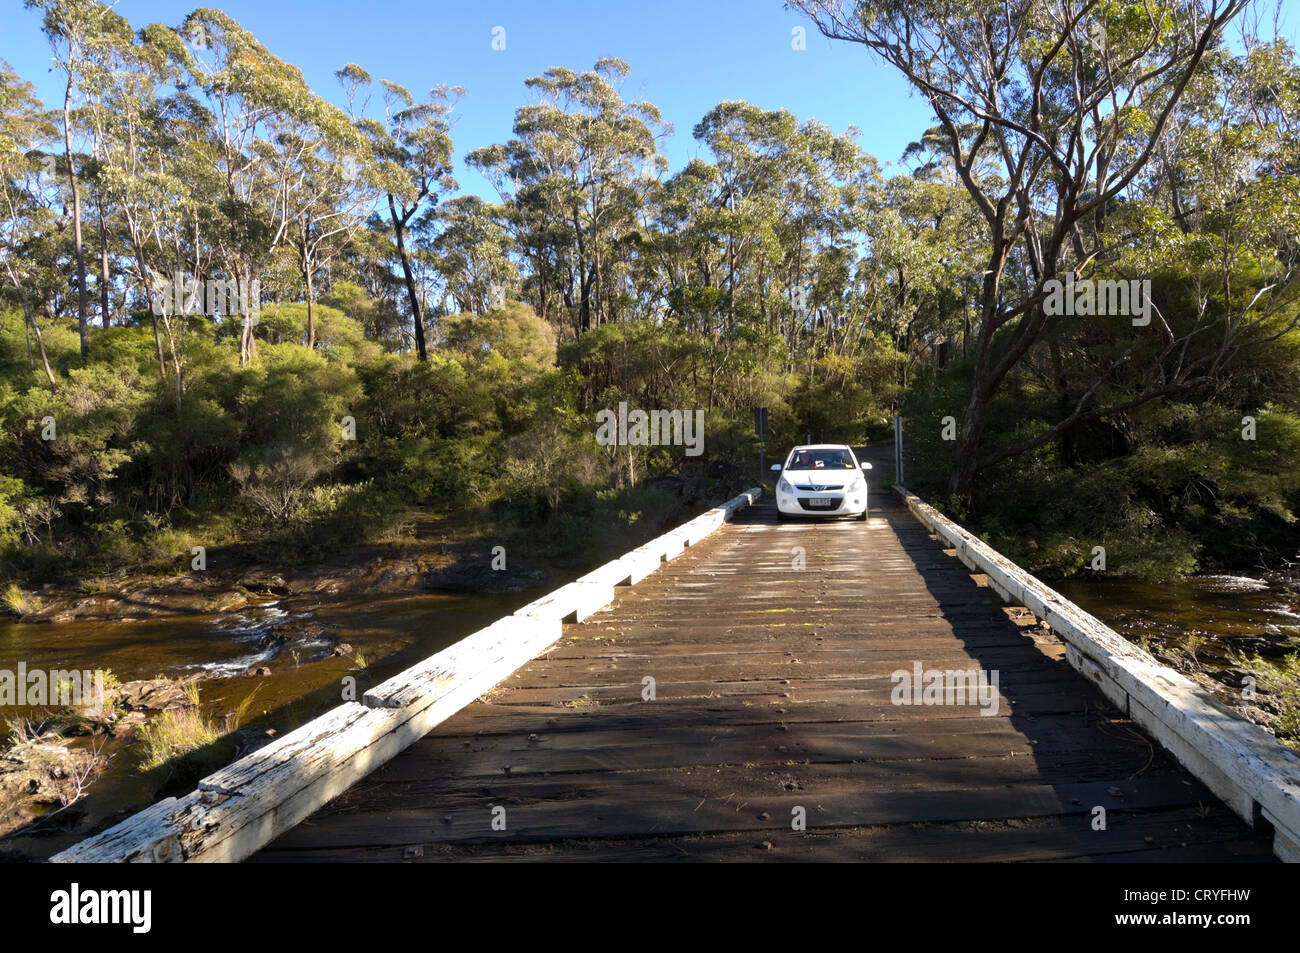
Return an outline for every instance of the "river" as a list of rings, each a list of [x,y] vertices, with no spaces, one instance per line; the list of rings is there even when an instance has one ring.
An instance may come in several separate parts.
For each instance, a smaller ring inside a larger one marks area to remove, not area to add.
[[[1277,576],[1201,575],[1170,583],[1153,583],[1121,578],[1114,579],[1077,577],[1053,584],[1059,592],[1134,642],[1144,639],[1185,647],[1192,636],[1206,640],[1197,651],[1198,657],[1210,668],[1226,666],[1228,649],[1274,658],[1300,649],[1300,595],[1295,580]]]
[[[128,622],[85,621],[39,624],[0,621],[0,669],[16,671],[20,662],[29,670],[109,670],[120,682],[163,677],[198,679],[202,709],[208,717],[219,720],[256,690],[244,721],[245,728],[264,737],[268,731],[283,734],[342,701],[344,677],[355,677],[356,695],[534,599],[537,591],[499,595],[421,594],[321,600],[317,597],[273,599],[219,614],[178,616]],[[78,832],[128,807],[144,807],[158,794],[159,773],[141,774],[138,746],[111,746],[113,757],[85,800],[77,805]],[[32,838],[21,834],[0,845],[19,856],[45,856],[77,838],[56,829]],[[5,707],[4,720],[36,716],[36,708]],[[346,642],[353,650],[344,656],[328,656],[331,646]],[[276,649],[276,632],[292,632],[293,638]],[[270,675],[243,675],[253,667],[268,667]]]

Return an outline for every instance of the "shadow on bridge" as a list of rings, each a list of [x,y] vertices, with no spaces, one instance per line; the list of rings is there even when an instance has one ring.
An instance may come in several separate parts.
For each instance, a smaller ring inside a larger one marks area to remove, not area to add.
[[[972,573],[922,525],[890,490],[877,494],[878,512],[888,522],[964,658],[1001,690],[996,716],[988,717],[972,710],[971,716],[1019,735],[1024,745],[1002,757],[966,757],[946,767],[936,764],[933,776],[937,783],[961,783],[972,789],[973,800],[1000,787],[1007,793],[1007,823],[1031,823],[1015,809],[1031,816],[1057,808],[1057,817],[1044,824],[1044,834],[1067,856],[1098,860],[1183,861],[1248,859],[1272,861],[1267,838],[1253,832],[1067,663],[1064,643],[1024,607],[1006,606],[980,573]],[[948,664],[917,655],[923,669],[945,669]]]

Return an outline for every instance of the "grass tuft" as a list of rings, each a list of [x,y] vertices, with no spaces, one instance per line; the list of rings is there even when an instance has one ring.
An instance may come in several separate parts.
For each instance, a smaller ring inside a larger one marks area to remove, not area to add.
[[[12,582],[0,595],[0,601],[9,612],[20,617],[39,611],[41,607],[41,602],[34,594],[26,592]]]
[[[204,717],[199,702],[199,688],[197,682],[191,682],[184,687],[184,692],[191,703],[189,707],[164,711],[141,728],[140,736],[144,749],[143,768],[148,769],[155,768],[215,742],[225,733],[217,723]]]

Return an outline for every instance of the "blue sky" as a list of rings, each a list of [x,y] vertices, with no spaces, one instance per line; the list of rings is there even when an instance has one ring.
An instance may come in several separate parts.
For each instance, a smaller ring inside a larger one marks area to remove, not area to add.
[[[376,77],[390,79],[417,93],[442,83],[466,87],[453,134],[459,161],[470,149],[509,139],[515,107],[531,99],[523,81],[554,65],[586,70],[601,56],[618,56],[633,68],[624,87],[624,98],[654,101],[675,131],[663,147],[674,171],[700,151],[690,131],[708,110],[724,99],[743,99],[767,109],[786,107],[802,120],[815,116],[840,133],[851,124],[861,129],[860,144],[883,161],[893,161],[929,124],[930,112],[899,78],[857,47],[824,39],[796,12],[785,10],[779,0],[668,0],[651,4],[590,0],[555,0],[551,2],[343,0],[229,0],[211,3],[237,20],[277,56],[300,67],[316,92],[341,102],[333,71],[352,60]],[[37,12],[24,9],[21,0],[0,0],[0,53],[52,106],[61,95]],[[154,21],[176,26],[199,3],[120,0],[114,8],[137,29]],[[456,174],[464,189],[490,195],[490,187],[461,163]],[[506,50],[492,50],[492,29],[505,26]],[[792,50],[792,29],[806,28],[806,50]]]
[[[509,139],[515,107],[531,99],[523,81],[554,65],[585,70],[601,56],[620,56],[633,68],[624,88],[625,98],[652,100],[675,130],[663,147],[674,171],[700,152],[690,130],[709,109],[724,99],[743,99],[767,109],[789,108],[800,120],[815,116],[839,133],[852,124],[861,130],[860,144],[883,162],[897,162],[904,148],[930,125],[930,111],[899,77],[855,45],[827,40],[780,0],[664,0],[648,4],[617,0],[549,0],[541,3],[492,0],[209,0],[247,28],[275,55],[300,67],[316,92],[341,102],[333,71],[348,62],[357,62],[376,78],[389,78],[418,94],[441,83],[466,87],[454,133],[460,184],[465,190],[491,196],[490,186],[462,163],[469,150]],[[61,95],[37,14],[17,0],[0,0],[0,54],[53,105]],[[161,0],[119,0],[114,8],[137,28],[154,21],[177,26],[198,3]],[[1300,1],[1284,0],[1283,32],[1294,44],[1300,36]],[[792,50],[792,29],[806,29],[806,50]],[[506,50],[492,50],[492,30],[505,27]],[[1261,12],[1272,12],[1272,2],[1262,0]]]

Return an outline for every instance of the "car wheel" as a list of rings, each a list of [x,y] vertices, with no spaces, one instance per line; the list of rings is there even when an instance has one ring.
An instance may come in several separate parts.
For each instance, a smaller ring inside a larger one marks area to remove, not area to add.
[[[864,507],[864,510],[855,518],[859,521],[867,521],[867,511]]]
[[[786,522],[788,519],[788,515],[783,511],[778,508],[777,513],[779,523],[780,522]]]

